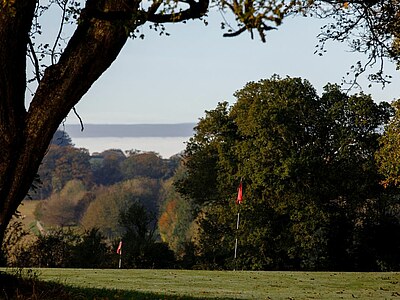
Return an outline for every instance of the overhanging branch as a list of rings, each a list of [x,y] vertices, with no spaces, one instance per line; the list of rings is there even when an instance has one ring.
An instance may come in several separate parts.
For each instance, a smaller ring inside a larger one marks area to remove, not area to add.
[[[156,23],[164,23],[179,22],[191,19],[201,18],[207,13],[209,5],[209,0],[199,0],[198,2],[190,0],[184,2],[189,5],[189,8],[176,13],[164,14],[148,14],[148,21]]]

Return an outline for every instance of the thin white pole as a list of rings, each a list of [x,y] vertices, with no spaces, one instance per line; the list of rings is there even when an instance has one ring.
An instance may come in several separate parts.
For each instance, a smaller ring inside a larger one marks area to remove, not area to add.
[[[237,248],[238,242],[238,238],[236,238],[235,243],[234,260],[235,259],[236,261],[237,253]]]
[[[238,190],[238,194],[236,202],[237,205],[239,205],[238,210],[237,216],[236,233],[235,245],[234,256],[234,262],[235,268],[234,266],[234,271],[236,270],[237,262],[237,256],[238,238],[238,233],[240,218],[240,206],[242,202],[242,180],[241,178],[240,183]]]
[[[119,269],[121,269],[122,261],[122,250],[120,250],[119,265],[118,264]]]
[[[238,241],[237,234],[236,232],[235,247],[234,251],[234,255],[235,265],[236,263],[237,253]],[[236,229],[238,232],[239,227],[240,215],[239,211],[237,214],[237,224]]]

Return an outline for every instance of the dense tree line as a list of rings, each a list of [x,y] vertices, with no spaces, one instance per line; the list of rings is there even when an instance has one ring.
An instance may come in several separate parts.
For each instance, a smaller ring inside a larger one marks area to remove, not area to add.
[[[47,152],[40,166],[38,173],[41,182],[34,189],[30,191],[29,196],[34,199],[44,199],[50,196],[53,192],[60,191],[68,181],[75,180],[81,180],[87,189],[95,185],[109,186],[125,180],[141,177],[162,180],[170,178],[173,174],[179,163],[179,156],[163,159],[158,154],[153,152],[129,151],[125,153],[118,149],[111,149],[91,155],[86,149],[74,147],[70,138],[66,132],[61,131],[57,131]]]
[[[124,242],[124,267],[159,267],[174,266],[175,256],[166,243],[162,242],[158,229],[158,218],[164,205],[165,197],[171,188],[171,181],[180,161],[179,155],[164,159],[154,152],[129,151],[125,153],[117,149],[112,149],[90,155],[87,150],[75,148],[67,132],[57,131],[38,172],[38,179],[34,189],[30,191],[29,198],[37,201],[35,215],[40,224],[32,224],[33,231],[38,235],[34,237],[22,227],[17,218],[11,225],[3,249],[10,265],[26,266],[81,267],[116,267],[115,242],[122,238]],[[78,258],[80,252],[89,240],[99,249],[98,260]],[[134,226],[142,228],[138,233]],[[145,217],[141,220],[135,220],[139,216]],[[37,226],[43,227],[40,231]]]
[[[347,95],[336,85],[328,84],[320,97],[308,81],[297,78],[274,78],[249,83],[235,94],[237,101],[232,107],[224,101],[199,120],[195,134],[188,143],[184,155],[163,159],[156,154],[133,151],[109,150],[91,155],[84,149],[76,149],[65,133],[58,133],[67,139],[65,143],[51,145],[40,170],[43,181],[41,190],[32,191],[33,198],[45,195],[35,214],[48,230],[26,245],[19,244],[8,258],[11,265],[67,267],[116,267],[118,258],[114,250],[121,239],[124,246],[124,268],[185,268],[275,270],[305,270],[380,271],[400,269],[400,209],[398,184],[400,175],[397,159],[398,145],[397,127],[399,115],[397,103],[375,103],[368,94]],[[235,204],[236,188],[241,180],[244,188],[244,203]],[[25,235],[17,230],[5,246],[14,244]],[[233,250],[236,236],[238,240],[238,257],[234,259]],[[236,231],[236,214],[240,211],[240,228]],[[97,251],[98,259],[88,259]]]
[[[400,269],[400,212],[399,191],[395,188],[389,189],[384,186],[385,177],[379,171],[376,158],[383,131],[393,113],[393,108],[386,102],[376,104],[369,96],[362,93],[350,97],[336,85],[327,84],[321,97],[308,81],[297,78],[275,78],[249,83],[235,94],[237,101],[231,108],[225,101],[209,112],[198,123],[194,137],[188,143],[185,156],[186,176],[177,181],[176,185],[181,193],[196,203],[199,227],[196,246],[200,264],[207,268],[238,268],[260,270],[357,270],[368,271]],[[244,187],[244,204],[235,205],[235,191],[241,179]],[[236,261],[232,260],[235,236],[239,237],[239,255]],[[236,233],[236,213],[240,208],[241,226]]]

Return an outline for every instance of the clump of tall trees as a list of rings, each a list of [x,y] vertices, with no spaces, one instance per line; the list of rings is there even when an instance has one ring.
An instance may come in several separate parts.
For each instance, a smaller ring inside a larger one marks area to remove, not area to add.
[[[237,101],[232,107],[225,102],[221,103],[213,110],[207,111],[196,127],[196,132],[187,145],[185,156],[186,175],[176,182],[177,189],[196,204],[199,229],[196,243],[198,258],[198,264],[206,268],[238,268],[256,270],[341,270],[377,271],[400,269],[400,212],[399,191],[396,187],[386,188],[388,180],[397,183],[398,173],[387,178],[388,162],[383,158],[394,147],[389,144],[395,122],[387,127],[394,110],[387,102],[375,103],[371,97],[362,93],[349,96],[336,85],[328,84],[320,97],[308,81],[297,78],[274,78],[249,83],[235,94]],[[236,189],[241,180],[244,188],[244,200],[242,205],[235,204]],[[233,252],[236,237],[238,237],[238,256],[235,262]],[[236,214],[240,210],[241,219],[240,227],[236,232]],[[389,159],[393,165],[398,162]]]

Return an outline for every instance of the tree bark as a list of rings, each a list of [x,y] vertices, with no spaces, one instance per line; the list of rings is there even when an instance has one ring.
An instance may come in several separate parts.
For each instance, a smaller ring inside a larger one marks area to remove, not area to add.
[[[14,213],[27,194],[53,135],[62,121],[73,107],[107,68],[112,64],[127,40],[129,33],[127,27],[128,21],[117,22],[110,20],[96,18],[92,11],[124,11],[131,14],[138,9],[136,2],[120,0],[87,1],[76,30],[58,62],[46,69],[28,109],[25,108],[26,66],[26,54],[29,37],[29,32],[34,15],[35,7],[38,1],[32,0],[12,0],[0,2],[0,151],[0,242],[2,242],[6,228]],[[131,30],[133,24],[129,24]]]
[[[25,146],[25,121],[27,113],[24,106],[26,77],[26,46],[34,12],[36,1],[32,0],[17,0],[15,1],[4,1],[0,6],[0,63],[1,67],[0,76],[0,147],[1,151],[0,160],[0,241],[2,241],[4,236],[4,232],[14,212],[25,195],[29,187],[28,181],[33,179],[32,175],[21,181],[20,169],[26,164],[23,157],[22,150]]]

